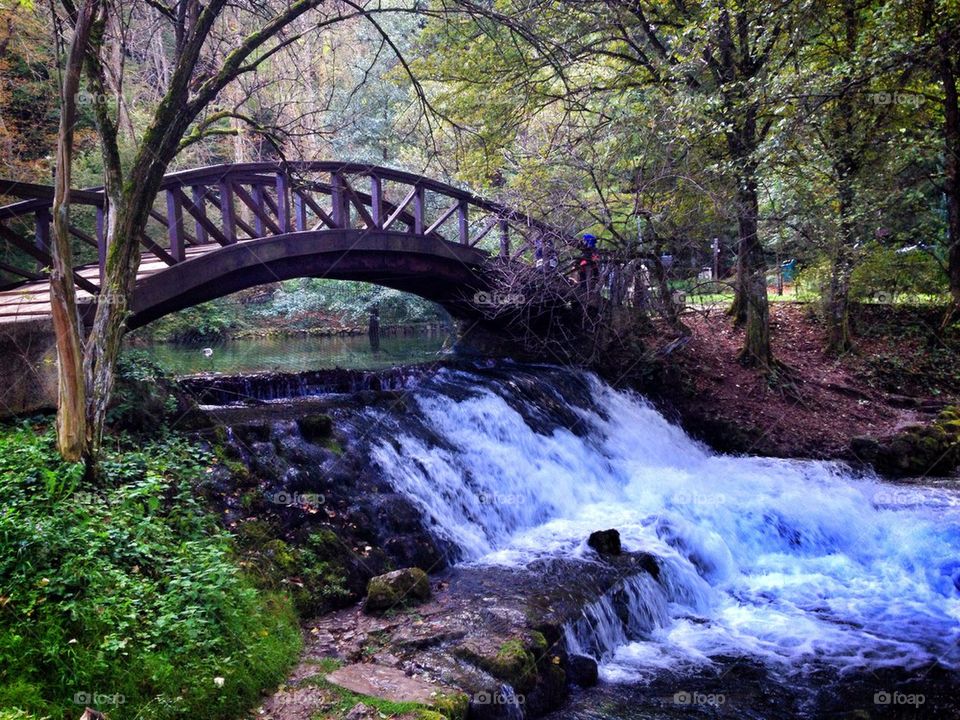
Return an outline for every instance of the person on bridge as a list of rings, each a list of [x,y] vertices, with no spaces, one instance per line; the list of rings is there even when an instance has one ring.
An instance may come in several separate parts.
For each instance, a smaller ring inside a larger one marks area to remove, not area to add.
[[[597,238],[593,235],[588,233],[583,235],[583,241],[581,247],[581,256],[578,265],[578,282],[583,283],[593,282],[599,262],[599,255],[596,248],[597,244]]]

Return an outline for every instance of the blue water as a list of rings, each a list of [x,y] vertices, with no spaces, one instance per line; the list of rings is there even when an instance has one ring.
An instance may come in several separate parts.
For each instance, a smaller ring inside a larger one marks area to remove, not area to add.
[[[643,621],[625,625],[600,602],[567,630],[570,648],[598,656],[602,678],[610,682],[641,682],[659,671],[703,667],[724,656],[753,658],[775,671],[801,672],[812,663],[842,669],[960,667],[960,493],[952,486],[903,486],[856,474],[840,463],[720,456],[685,435],[640,397],[615,390],[590,375],[571,372],[563,385],[550,389],[570,415],[561,422],[537,424],[550,403],[522,395],[515,381],[446,369],[414,394],[417,419],[430,433],[398,430],[390,442],[376,444],[373,457],[395,488],[416,500],[438,534],[460,548],[464,563],[522,565],[547,554],[597,559],[584,540],[593,530],[617,527],[627,550],[651,552],[661,560],[661,580],[636,589],[630,611]]]

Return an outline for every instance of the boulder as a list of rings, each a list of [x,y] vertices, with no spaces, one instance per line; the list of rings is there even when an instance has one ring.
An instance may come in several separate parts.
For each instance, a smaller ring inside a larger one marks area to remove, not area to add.
[[[408,675],[402,670],[370,663],[359,663],[339,668],[325,677],[328,682],[357,694],[381,699],[400,704],[415,704],[423,706],[424,710],[417,711],[416,717],[431,717],[435,712],[444,717],[460,720],[466,716],[468,701],[466,694],[442,685],[432,683],[422,678]],[[361,703],[351,710],[359,720],[367,718],[367,712],[372,711],[369,717],[375,718],[382,717],[376,709]]]
[[[297,424],[304,439],[309,442],[316,442],[328,439],[331,435],[332,431],[332,420],[330,416],[325,414],[314,413],[305,415],[297,420]]]
[[[591,687],[597,684],[598,680],[598,665],[595,659],[589,656],[583,655],[570,655],[568,659],[567,668],[568,676],[571,682],[582,687]]]
[[[909,477],[950,474],[960,462],[960,424],[956,408],[948,407],[932,423],[910,425],[900,430],[897,434],[882,438],[856,437],[851,442],[851,449],[855,457],[872,466],[880,473],[893,476]]]
[[[371,578],[367,587],[367,593],[364,608],[367,612],[380,612],[393,608],[397,608],[418,603],[430,599],[431,590],[427,574],[419,568],[404,568]]]
[[[619,532],[615,528],[591,533],[588,540],[588,545],[596,551],[600,555],[620,555],[622,551],[620,536]]]

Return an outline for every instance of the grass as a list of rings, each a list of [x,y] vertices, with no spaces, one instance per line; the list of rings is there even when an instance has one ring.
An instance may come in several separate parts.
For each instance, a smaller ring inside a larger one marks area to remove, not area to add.
[[[183,717],[236,718],[252,705],[263,689],[277,685],[299,653],[300,634],[288,596],[259,590],[238,569],[232,540],[198,499],[195,486],[214,459],[182,437],[170,434],[145,443],[119,436],[104,461],[107,480],[102,487],[83,486],[81,467],[62,462],[55,451],[54,434],[45,419],[0,426],[0,718],[76,718],[87,704],[109,713],[111,720],[159,720]]]
[[[950,299],[946,294],[917,293],[903,293],[896,296],[891,303],[886,296],[861,298],[856,299],[857,303],[863,304],[876,305],[886,304],[896,306],[929,306],[946,305]],[[802,289],[798,294],[792,288],[787,290],[781,295],[772,292],[768,293],[768,301],[772,303],[810,303],[822,301],[822,296],[817,292]],[[712,294],[686,295],[686,302],[687,306],[700,307],[725,306],[731,304],[734,297],[729,293],[716,293]]]

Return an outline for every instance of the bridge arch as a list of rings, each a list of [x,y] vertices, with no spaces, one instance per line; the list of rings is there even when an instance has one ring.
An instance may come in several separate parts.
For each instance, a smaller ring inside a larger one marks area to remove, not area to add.
[[[128,327],[133,330],[166,314],[258,285],[304,277],[368,282],[411,293],[440,304],[455,317],[468,318],[476,312],[471,300],[474,293],[485,288],[482,271],[488,254],[472,248],[464,248],[446,241],[422,237],[412,238],[405,234],[351,229],[321,231],[308,231],[271,236],[209,253],[141,280],[136,287]]]
[[[251,286],[296,277],[320,277],[371,282],[420,295],[446,307],[453,315],[463,317],[478,312],[469,299],[484,286],[484,268],[495,262],[539,263],[544,269],[563,267],[552,260],[576,243],[570,236],[528,215],[429,178],[388,168],[340,162],[286,162],[219,165],[172,173],[165,177],[152,210],[150,225],[141,240],[142,252],[128,326],[138,327],[165,314]],[[47,276],[50,260],[52,188],[0,180],[0,194],[24,199],[0,208],[0,243],[21,258],[19,264],[1,261],[0,269],[7,281],[0,286],[0,323],[50,317]],[[72,191],[71,203],[93,208],[97,219],[95,230],[71,225],[70,232],[82,243],[95,249],[98,261],[76,267],[74,275],[82,316],[90,319],[96,306],[106,254],[103,221],[105,202],[102,188]]]

